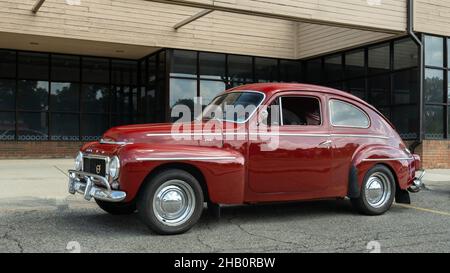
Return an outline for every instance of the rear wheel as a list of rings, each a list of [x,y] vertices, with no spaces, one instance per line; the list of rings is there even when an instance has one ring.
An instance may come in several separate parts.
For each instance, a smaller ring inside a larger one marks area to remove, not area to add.
[[[382,165],[377,165],[369,170],[365,176],[362,186],[360,197],[358,198],[351,199],[353,205],[360,213],[368,215],[379,215],[385,213],[391,206],[394,200],[396,187],[395,180],[390,170],[386,167]]]
[[[95,199],[96,202],[101,209],[110,214],[115,215],[126,215],[133,214],[136,210],[136,205],[134,202],[130,203],[120,203],[108,202]]]
[[[204,200],[202,189],[198,181],[192,175],[185,171],[176,169],[172,169],[160,173],[145,185],[139,197],[138,204],[138,212],[141,219],[150,229],[160,234],[178,234],[188,231],[199,219],[202,213]]]

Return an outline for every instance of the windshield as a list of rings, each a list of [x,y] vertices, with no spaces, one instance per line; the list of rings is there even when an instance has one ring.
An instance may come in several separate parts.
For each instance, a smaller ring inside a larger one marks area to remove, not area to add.
[[[220,95],[212,100],[212,101],[204,110],[202,114],[202,118],[207,120],[212,119],[216,119],[234,122],[239,123],[246,122],[253,114],[256,110],[258,106],[263,102],[264,96],[262,93],[256,92],[242,91],[244,92],[231,92]]]

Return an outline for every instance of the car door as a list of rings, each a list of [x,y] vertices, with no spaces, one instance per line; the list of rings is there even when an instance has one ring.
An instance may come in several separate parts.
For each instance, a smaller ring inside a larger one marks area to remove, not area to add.
[[[258,138],[250,138],[249,145],[248,178],[250,190],[257,193],[306,193],[305,198],[310,194],[315,197],[318,192],[323,192],[328,189],[331,178],[332,144],[330,140],[328,121],[324,112],[325,106],[323,97],[317,93],[297,92],[290,92],[277,96],[266,105],[278,105],[280,119],[272,120],[268,126],[268,133],[258,130]],[[268,142],[279,144],[268,150]],[[278,140],[266,138],[268,136],[278,137]],[[307,113],[312,117],[306,117]]]

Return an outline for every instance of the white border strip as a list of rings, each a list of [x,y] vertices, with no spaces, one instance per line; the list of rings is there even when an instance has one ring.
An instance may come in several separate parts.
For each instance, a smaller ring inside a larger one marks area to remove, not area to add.
[[[404,157],[406,158],[375,158],[363,159],[362,161],[366,162],[373,161],[392,161],[407,160],[411,160],[415,159],[412,157],[408,158]]]
[[[141,161],[187,161],[199,161],[218,160],[234,160],[237,158],[235,157],[171,157],[159,158],[154,157],[150,158],[136,158],[136,160]]]

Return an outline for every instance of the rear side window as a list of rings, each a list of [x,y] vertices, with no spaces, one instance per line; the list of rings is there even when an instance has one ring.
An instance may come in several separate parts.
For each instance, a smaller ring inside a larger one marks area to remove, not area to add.
[[[369,117],[360,109],[353,105],[349,103],[337,100],[330,100],[330,110],[331,124],[334,126],[345,127],[368,128],[370,124]]]

